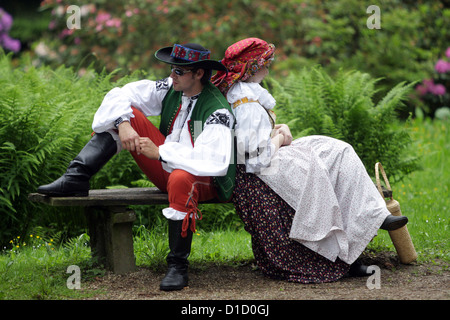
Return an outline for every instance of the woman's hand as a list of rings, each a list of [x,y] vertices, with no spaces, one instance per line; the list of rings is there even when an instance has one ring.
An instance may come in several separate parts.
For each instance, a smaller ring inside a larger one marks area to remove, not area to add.
[[[282,144],[282,146],[290,145],[292,143],[293,139],[292,135],[289,128],[286,124],[277,124],[279,125],[275,125],[274,132],[273,136],[280,134],[284,136],[284,140]]]
[[[147,157],[153,160],[158,160],[159,158],[159,148],[147,137],[142,137],[139,139],[140,145],[141,153]]]

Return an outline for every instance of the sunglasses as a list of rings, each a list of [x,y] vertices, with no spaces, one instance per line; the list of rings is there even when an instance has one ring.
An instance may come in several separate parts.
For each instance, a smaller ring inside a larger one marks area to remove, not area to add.
[[[192,70],[180,69],[182,68],[174,67],[172,66],[171,68],[171,72],[175,73],[178,76],[182,76],[187,73],[192,72]]]

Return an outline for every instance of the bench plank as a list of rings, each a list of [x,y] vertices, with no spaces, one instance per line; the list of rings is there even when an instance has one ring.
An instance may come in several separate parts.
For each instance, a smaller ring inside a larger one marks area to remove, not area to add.
[[[83,207],[100,206],[119,206],[140,205],[163,204],[168,204],[168,195],[155,188],[123,188],[121,189],[100,189],[90,190],[88,197],[53,197],[37,193],[31,193],[28,198],[30,201],[35,202],[44,203],[53,206],[79,206]]]

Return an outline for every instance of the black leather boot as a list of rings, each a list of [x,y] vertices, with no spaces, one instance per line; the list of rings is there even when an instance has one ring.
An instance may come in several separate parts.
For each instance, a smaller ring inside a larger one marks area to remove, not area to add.
[[[56,197],[69,196],[88,196],[90,187],[89,182],[90,178],[96,173],[114,156],[117,151],[117,145],[110,133],[104,132],[102,133],[96,133],[69,165],[67,170],[60,178],[49,184],[38,187],[37,192],[43,194]]]
[[[188,258],[190,254],[193,234],[189,227],[185,239],[181,236],[183,220],[177,221],[169,220],[169,245],[170,251],[166,259],[168,266],[168,270],[160,285],[160,290],[169,291],[180,290],[188,285]]]
[[[368,273],[368,266],[365,265],[358,259],[352,264],[351,265],[348,273],[350,277],[365,277],[369,276],[373,274],[373,272]]]
[[[408,220],[409,219],[405,216],[399,216],[389,215],[384,221],[380,228],[381,229],[389,231],[392,231],[400,228],[407,224]]]

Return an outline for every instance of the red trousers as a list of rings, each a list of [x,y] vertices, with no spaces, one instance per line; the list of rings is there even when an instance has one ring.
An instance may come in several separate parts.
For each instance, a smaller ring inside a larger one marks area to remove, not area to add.
[[[190,230],[195,231],[195,219],[198,212],[199,214],[199,220],[201,220],[201,213],[198,209],[198,202],[212,199],[216,197],[216,190],[212,182],[212,177],[195,176],[186,171],[179,169],[175,169],[170,173],[164,170],[160,161],[156,160],[152,160],[141,154],[139,155],[135,152],[130,152],[140,168],[153,184],[162,191],[168,193],[169,206],[177,211],[186,213],[183,223],[183,230],[182,235],[185,236],[189,225],[189,216],[193,216]],[[149,137],[157,147],[161,145],[165,142],[165,137],[137,108],[133,108],[134,118],[131,118],[130,123],[134,130],[142,137]]]

